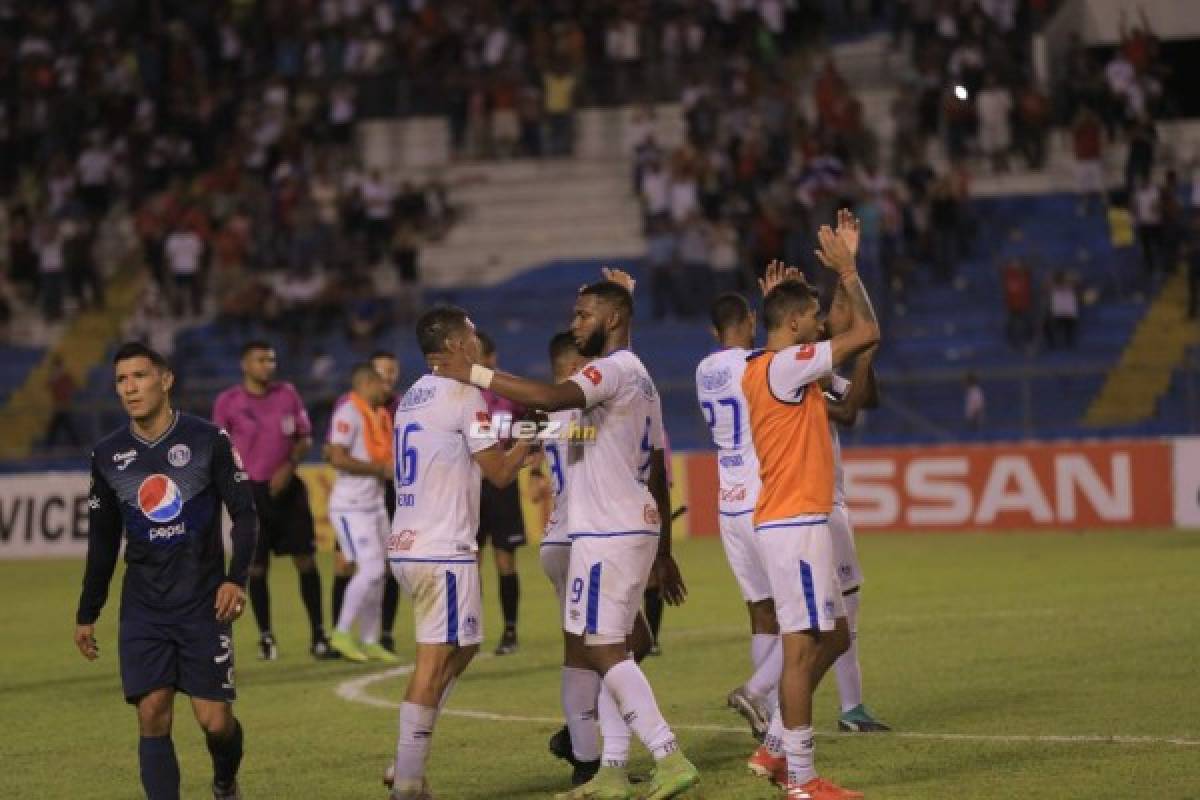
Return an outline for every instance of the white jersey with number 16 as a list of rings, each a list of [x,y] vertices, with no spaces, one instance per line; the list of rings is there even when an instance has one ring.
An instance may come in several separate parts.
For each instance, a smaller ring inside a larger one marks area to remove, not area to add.
[[[498,443],[492,435],[471,436],[473,424],[478,422],[483,434],[490,432],[490,416],[481,393],[476,387],[428,374],[416,381],[403,397],[395,414],[395,472],[397,503],[388,550],[390,561],[456,559],[474,561],[479,514],[481,469],[471,456]]]

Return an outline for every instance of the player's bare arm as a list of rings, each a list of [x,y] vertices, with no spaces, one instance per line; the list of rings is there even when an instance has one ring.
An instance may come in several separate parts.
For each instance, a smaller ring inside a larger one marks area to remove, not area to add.
[[[845,241],[828,226],[822,226],[818,232],[820,247],[816,252],[818,260],[827,268],[837,273],[842,287],[850,303],[853,314],[853,321],[849,329],[831,340],[832,362],[836,366],[877,344],[880,336],[879,326],[872,306],[857,272],[854,255]]]
[[[678,605],[685,601],[687,589],[678,566],[673,557],[672,550],[672,516],[664,450],[658,449],[652,452],[650,469],[647,481],[647,487],[655,501],[659,516],[660,524],[659,545],[653,568],[663,598],[671,605]]]
[[[855,368],[849,390],[841,400],[827,402],[827,412],[830,419],[843,426],[851,426],[855,424],[858,414],[863,408],[867,408],[874,382],[873,360],[878,346],[872,346],[859,356],[855,363]]]
[[[803,272],[799,268],[792,266],[787,266],[783,261],[775,260],[768,263],[763,278],[759,278],[759,287],[763,298],[779,284],[788,281],[795,281],[806,283]]]
[[[549,383],[524,378],[499,371],[494,371],[472,363],[462,351],[428,354],[427,360],[434,374],[464,383],[469,383],[494,392],[526,407],[544,411],[552,411],[585,407],[585,397],[582,390],[573,382]]]
[[[513,482],[524,465],[531,449],[531,442],[527,440],[519,440],[506,451],[499,443],[474,454],[473,457],[480,467],[484,477],[497,488],[504,488]]]
[[[327,444],[325,448],[326,459],[331,466],[346,473],[358,476],[373,477],[386,481],[391,479],[392,468],[386,464],[378,464],[374,462],[359,460],[350,455],[348,448],[339,444]]]

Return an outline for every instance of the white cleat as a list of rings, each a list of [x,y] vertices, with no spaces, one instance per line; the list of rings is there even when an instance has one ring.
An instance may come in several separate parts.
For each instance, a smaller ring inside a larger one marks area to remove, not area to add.
[[[385,769],[383,781],[384,786],[390,789],[389,800],[435,800],[426,778],[396,782],[394,765],[388,765]]]
[[[751,694],[742,687],[738,687],[727,695],[727,706],[736,711],[749,723],[753,736],[760,741],[764,738],[770,724],[771,712],[765,699]]]

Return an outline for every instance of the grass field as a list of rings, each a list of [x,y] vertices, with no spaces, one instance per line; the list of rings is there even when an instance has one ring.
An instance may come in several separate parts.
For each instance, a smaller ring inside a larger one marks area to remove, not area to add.
[[[817,701],[818,765],[822,773],[875,799],[1200,798],[1200,535],[1172,533],[1071,535],[864,536],[859,543],[867,579],[860,631],[867,701],[898,733],[860,737],[834,736],[836,706],[831,677]],[[115,652],[115,603],[97,628],[102,660],[88,665],[70,642],[81,565],[61,562],[0,562],[0,640],[5,644],[0,664],[0,799],[139,798],[134,714],[121,700]],[[369,680],[383,668],[311,661],[292,566],[278,561],[271,577],[282,659],[269,665],[254,660],[255,631],[248,615],[238,626],[239,715],[247,730],[242,785],[249,800],[383,798],[377,779],[392,750],[403,676]],[[558,638],[552,594],[530,549],[523,553],[522,649],[515,657],[478,659],[459,686],[436,732],[430,778],[441,799],[546,798],[563,787],[568,773],[544,751],[558,713]],[[754,744],[737,717],[723,708],[724,694],[741,680],[749,661],[744,615],[716,541],[692,541],[678,547],[692,595],[686,607],[666,613],[663,656],[645,664],[664,711],[704,778],[689,798],[755,800],[780,794],[744,772],[743,761]],[[210,761],[182,699],[175,734],[187,799],[209,797]],[[337,686],[353,678],[367,678],[354,688],[374,706],[341,698]],[[492,579],[487,581],[487,626],[494,636],[499,624]],[[411,636],[410,608],[404,604],[398,639]]]

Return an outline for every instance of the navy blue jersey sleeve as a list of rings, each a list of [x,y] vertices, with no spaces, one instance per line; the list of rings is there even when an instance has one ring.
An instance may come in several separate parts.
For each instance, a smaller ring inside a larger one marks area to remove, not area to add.
[[[228,435],[222,429],[216,437],[211,464],[213,483],[232,520],[231,538],[232,542],[232,553],[227,571],[227,580],[245,587],[248,575],[248,569],[254,553],[258,531],[258,521],[246,473],[242,467]]]
[[[92,624],[97,620],[106,601],[119,552],[123,526],[117,495],[96,466],[94,453],[91,475],[91,489],[88,500],[89,520],[87,557],[82,589],[76,617],[77,624]]]

